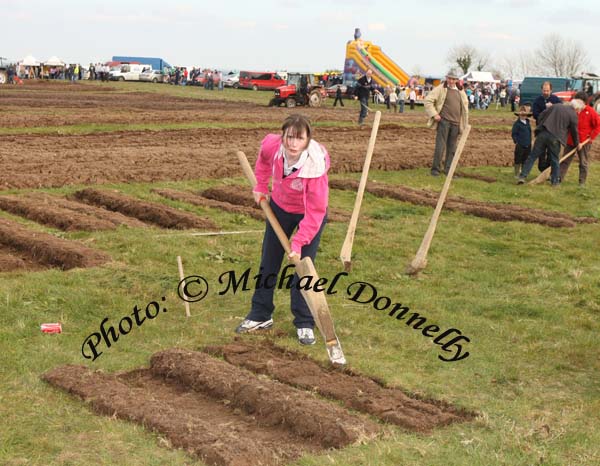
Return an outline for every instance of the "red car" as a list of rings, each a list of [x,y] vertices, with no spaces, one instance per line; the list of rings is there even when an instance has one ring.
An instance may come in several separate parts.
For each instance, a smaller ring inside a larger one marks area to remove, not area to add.
[[[239,79],[239,87],[254,90],[273,90],[278,87],[286,84],[286,80],[282,79],[276,72],[257,72],[241,71]]]

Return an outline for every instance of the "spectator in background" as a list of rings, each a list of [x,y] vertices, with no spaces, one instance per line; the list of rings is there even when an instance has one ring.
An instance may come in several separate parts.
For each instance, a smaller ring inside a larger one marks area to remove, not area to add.
[[[446,80],[427,95],[424,101],[425,111],[429,119],[427,125],[436,129],[436,139],[431,172],[431,176],[439,176],[441,168],[442,159],[445,154],[444,172],[448,174],[456,149],[456,145],[459,134],[465,129],[468,123],[468,99],[459,82],[458,73],[454,70],[450,70],[446,76]]]
[[[339,100],[341,107],[344,107],[344,103],[343,103],[341,87],[340,85],[337,85],[335,98],[334,101],[333,106],[334,108]]]
[[[572,99],[571,104],[578,115],[578,133],[580,142],[584,142],[588,138],[589,142],[576,151],[579,158],[579,185],[584,186],[587,178],[589,163],[589,152],[593,140],[597,137],[600,132],[600,117],[592,107],[587,103],[589,98],[587,93],[580,91]],[[560,177],[561,183],[565,178],[569,167],[575,156],[571,156],[560,164]],[[576,148],[571,134],[569,133],[565,150],[566,153],[570,152]]]
[[[372,70],[368,69],[365,75],[364,75],[357,81],[357,85],[355,89],[355,96],[354,98],[359,100],[360,104],[360,110],[358,122],[359,126],[363,124],[368,112],[369,106],[368,108],[369,97],[374,86],[374,83],[372,77]]]
[[[411,87],[409,94],[410,110],[414,110],[415,106],[416,98],[416,91],[414,87]]]
[[[388,108],[393,106],[393,113],[396,113],[398,109],[397,106],[397,95],[395,89],[396,88],[391,87],[389,88],[388,103],[389,103]]]
[[[405,86],[404,88],[403,86],[398,94],[399,112],[400,113],[404,113],[405,102],[407,98],[406,90]]]

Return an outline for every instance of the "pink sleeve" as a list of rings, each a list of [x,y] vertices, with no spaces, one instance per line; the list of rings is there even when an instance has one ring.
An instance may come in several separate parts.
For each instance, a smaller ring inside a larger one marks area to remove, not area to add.
[[[269,193],[269,181],[272,175],[273,167],[273,159],[281,143],[281,136],[274,134],[269,134],[262,140],[255,167],[255,175],[258,182],[252,191],[267,194]]]

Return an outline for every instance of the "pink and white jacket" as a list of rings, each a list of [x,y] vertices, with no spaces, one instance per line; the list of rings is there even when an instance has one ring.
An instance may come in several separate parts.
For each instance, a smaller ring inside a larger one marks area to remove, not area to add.
[[[272,177],[271,196],[274,202],[285,211],[294,214],[304,214],[304,218],[300,221],[298,228],[291,241],[292,250],[300,255],[302,246],[309,244],[316,236],[326,214],[328,205],[328,172],[330,165],[330,158],[326,149],[320,144],[315,141],[311,140],[307,149],[308,157],[305,163],[299,170],[284,177],[284,161],[282,139],[281,135],[269,134],[262,141],[255,168],[255,173],[257,181],[254,192],[265,194],[269,192],[269,181]]]

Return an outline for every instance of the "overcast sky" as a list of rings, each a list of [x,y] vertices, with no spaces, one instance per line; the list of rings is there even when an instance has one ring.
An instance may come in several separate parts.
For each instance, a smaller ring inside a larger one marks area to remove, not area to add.
[[[352,40],[355,28],[361,28],[363,38],[376,44],[406,72],[438,75],[447,72],[446,58],[450,47],[466,43],[488,52],[494,62],[537,48],[545,35],[557,31],[563,38],[578,41],[584,46],[594,71],[600,71],[600,41],[597,36],[600,20],[600,3],[596,0],[580,0],[575,3],[558,0],[499,0],[450,2],[438,0],[408,3],[395,0],[218,0],[211,1],[153,0],[52,0],[0,0],[0,21],[3,39],[0,48],[0,56],[18,60],[30,54],[42,61],[54,55],[67,62],[87,63],[108,61],[113,55],[128,55],[162,57],[172,65],[212,67],[226,69],[314,71],[343,68],[346,41]]]

